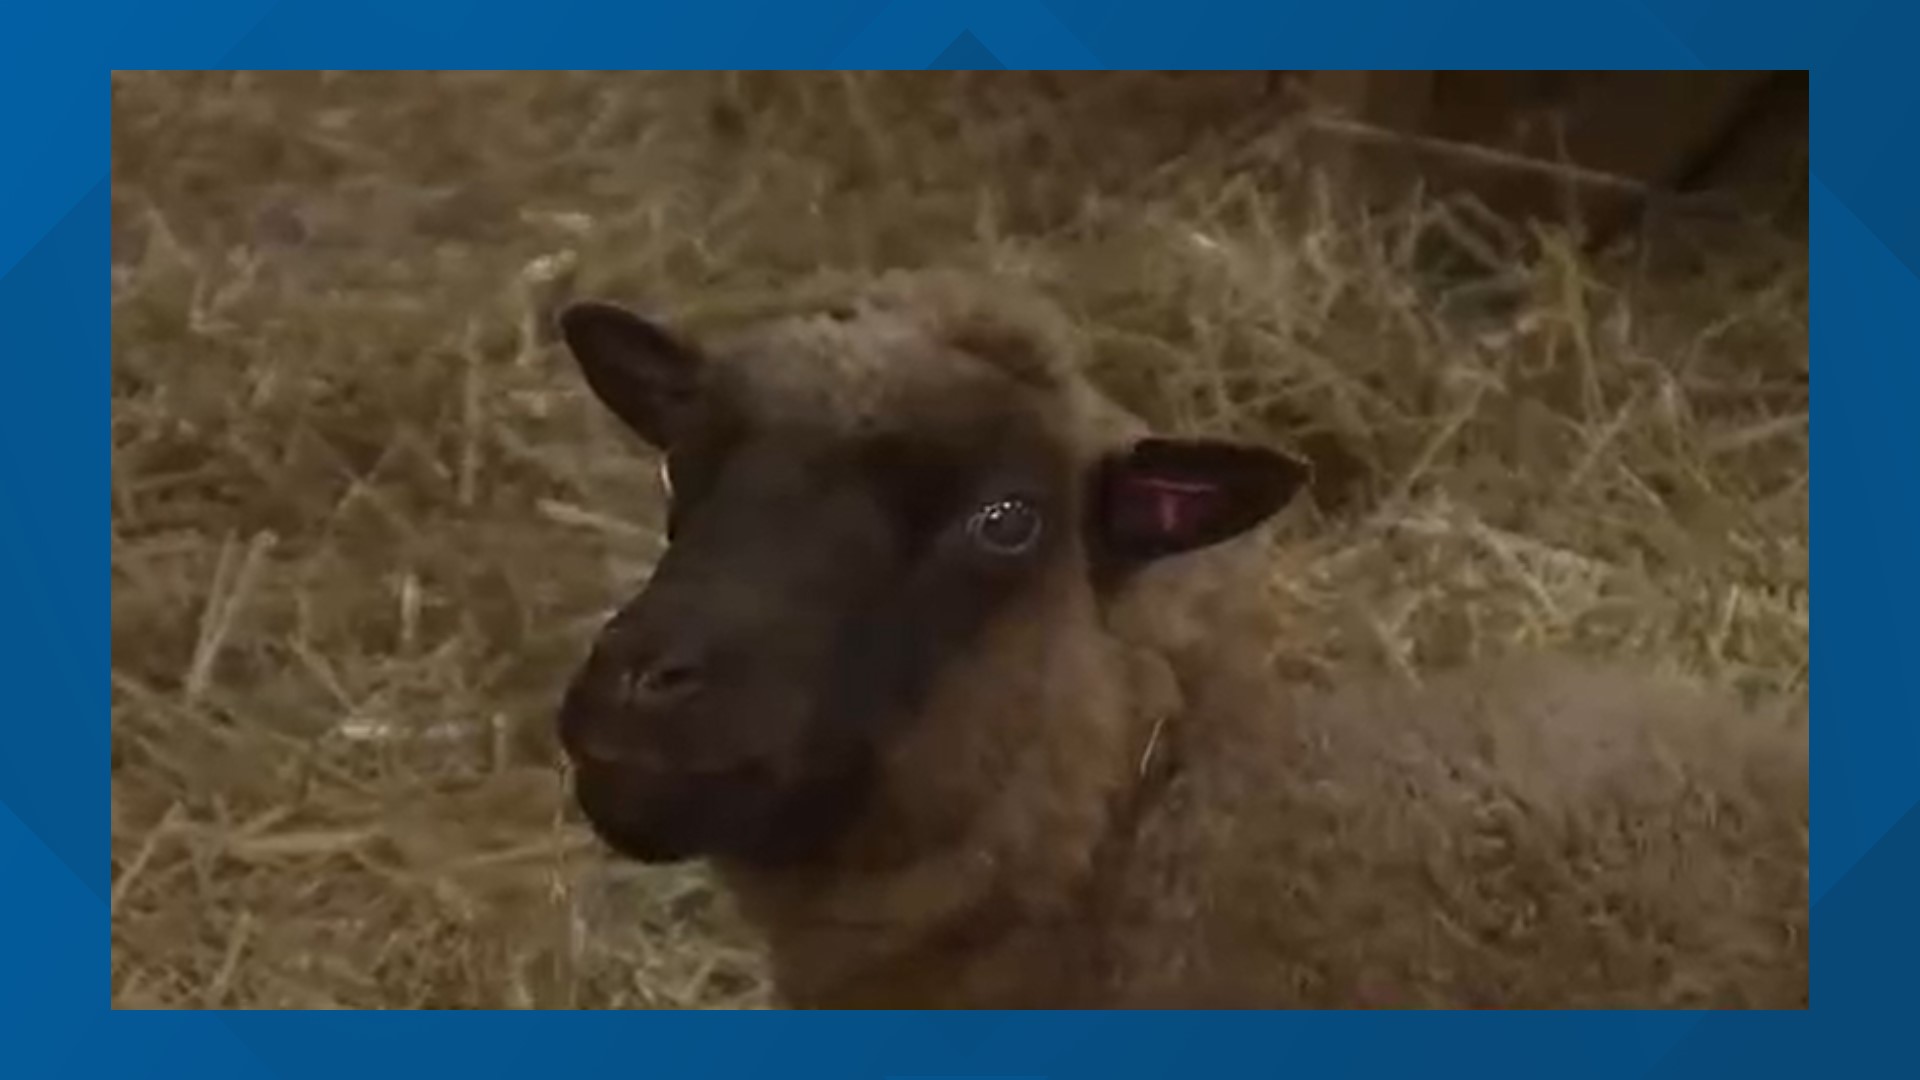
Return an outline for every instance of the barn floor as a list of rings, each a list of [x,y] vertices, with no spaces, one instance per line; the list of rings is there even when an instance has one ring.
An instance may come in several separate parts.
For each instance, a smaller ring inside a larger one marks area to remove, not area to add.
[[[1346,662],[1420,668],[1535,643],[1623,653],[1756,688],[1804,689],[1808,655],[1807,250],[1792,232],[1729,219],[1672,220],[1649,242],[1590,257],[1551,229],[1522,234],[1463,203],[1419,202],[1361,216],[1300,166],[1300,131],[1261,76],[124,74],[113,81],[112,997],[118,1007],[741,1007],[769,1002],[756,950],[697,869],[640,869],[603,860],[564,802],[547,729],[560,685],[605,607],[636,582],[660,546],[653,465],[588,399],[542,321],[560,295],[610,294],[711,326],[845,289],[888,267],[951,263],[1025,277],[1065,302],[1088,334],[1102,382],[1168,427],[1284,440],[1319,457],[1326,483],[1273,533],[1272,599],[1300,617],[1276,655],[1307,677]]]

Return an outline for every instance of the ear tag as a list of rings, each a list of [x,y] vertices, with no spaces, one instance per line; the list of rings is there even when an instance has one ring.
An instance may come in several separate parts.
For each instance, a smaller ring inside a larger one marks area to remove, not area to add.
[[[1150,438],[1139,441],[1129,451],[1104,459],[1096,476],[1098,542],[1106,555],[1124,562],[1139,563],[1209,547],[1245,533],[1284,506],[1309,477],[1309,466],[1288,456],[1258,447],[1215,440]]]
[[[1185,536],[1202,531],[1202,524],[1218,501],[1219,490],[1216,485],[1156,476],[1132,476],[1124,481],[1130,504],[1152,508],[1154,532],[1167,537]]]

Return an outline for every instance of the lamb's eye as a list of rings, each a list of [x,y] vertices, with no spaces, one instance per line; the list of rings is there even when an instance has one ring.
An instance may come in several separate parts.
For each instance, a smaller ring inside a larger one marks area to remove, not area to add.
[[[981,548],[997,555],[1018,555],[1030,550],[1041,535],[1042,521],[1040,513],[1029,501],[1017,498],[1006,498],[989,503],[977,509],[967,523],[969,537]]]

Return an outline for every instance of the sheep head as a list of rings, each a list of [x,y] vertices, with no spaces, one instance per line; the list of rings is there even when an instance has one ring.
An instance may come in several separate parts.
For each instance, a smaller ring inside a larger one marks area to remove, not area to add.
[[[669,483],[668,548],[648,582],[606,625],[564,695],[558,727],[575,772],[575,796],[596,833],[616,851],[648,862],[714,856],[755,864],[785,864],[817,855],[863,808],[885,746],[915,724],[925,699],[957,658],[983,646],[997,622],[1034,618],[1033,597],[1112,590],[1136,568],[1243,535],[1285,505],[1307,477],[1305,465],[1274,450],[1219,441],[1115,435],[1087,418],[1085,387],[1040,341],[972,313],[881,299],[832,315],[775,321],[707,348],[618,305],[580,301],[560,315],[561,334],[597,399],[663,458]],[[1042,657],[999,657],[1007,671],[1045,679]]]

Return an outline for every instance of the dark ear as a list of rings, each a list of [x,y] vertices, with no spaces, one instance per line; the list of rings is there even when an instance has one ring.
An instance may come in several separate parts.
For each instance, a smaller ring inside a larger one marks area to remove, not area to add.
[[[1095,472],[1092,507],[1095,548],[1114,563],[1138,563],[1196,550],[1231,539],[1262,523],[1286,505],[1312,475],[1307,462],[1265,448],[1214,440],[1149,438],[1103,461]]]
[[[666,449],[686,428],[699,402],[703,366],[698,350],[656,324],[618,306],[598,301],[581,301],[567,306],[557,318],[561,334],[597,398],[642,438],[659,449]]]

